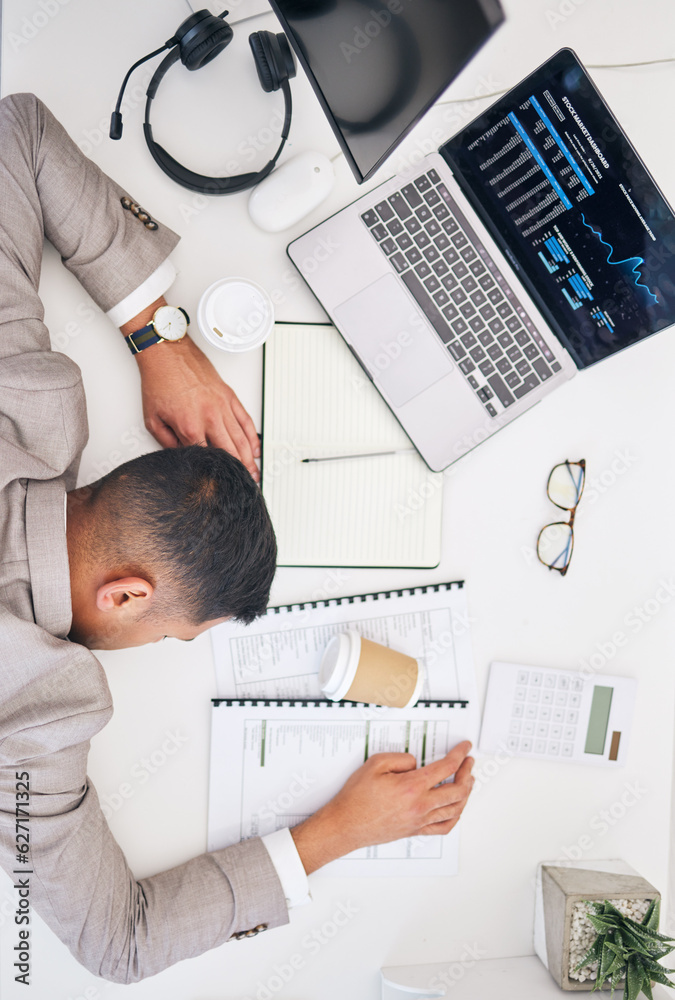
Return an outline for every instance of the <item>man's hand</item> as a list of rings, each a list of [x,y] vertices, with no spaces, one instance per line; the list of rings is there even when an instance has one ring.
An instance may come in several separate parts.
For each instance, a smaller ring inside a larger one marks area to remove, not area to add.
[[[223,382],[212,364],[189,337],[185,336],[181,341],[155,344],[135,355],[141,375],[144,424],[163,447],[196,444],[210,444],[222,448],[237,457],[247,468],[257,482],[260,477],[254,459],[260,456],[259,439],[252,420],[231,388]],[[142,328],[151,321],[156,310],[167,303],[163,295],[120,328],[125,336]]]
[[[291,832],[305,870],[309,874],[331,861],[362,847],[384,843],[407,837],[448,833],[458,822],[474,783],[471,771],[474,761],[467,755],[472,745],[464,740],[443,759],[418,769],[411,753],[382,753],[372,756],[351,776],[338,794],[321,809]],[[451,783],[439,784],[454,774],[456,779]]]
[[[260,455],[259,439],[252,420],[231,388],[223,382],[212,364],[187,335],[180,342],[156,344],[136,356],[141,375],[144,420],[147,428],[164,447],[193,444],[211,444],[224,449],[242,461],[257,482],[260,477],[254,459]]]

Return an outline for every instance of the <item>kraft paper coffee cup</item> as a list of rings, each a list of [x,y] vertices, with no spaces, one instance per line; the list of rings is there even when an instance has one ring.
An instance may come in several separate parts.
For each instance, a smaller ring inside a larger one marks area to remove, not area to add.
[[[417,660],[405,654],[362,637],[354,631],[348,630],[333,637],[324,651],[319,670],[319,680],[324,696],[333,701],[344,700],[402,708],[409,708],[419,700],[425,673]]]
[[[205,339],[213,346],[229,352],[242,352],[258,348],[264,343],[274,327],[274,311],[271,299],[263,288],[249,279],[238,277],[222,278],[207,288],[200,300],[197,313],[197,324]]]

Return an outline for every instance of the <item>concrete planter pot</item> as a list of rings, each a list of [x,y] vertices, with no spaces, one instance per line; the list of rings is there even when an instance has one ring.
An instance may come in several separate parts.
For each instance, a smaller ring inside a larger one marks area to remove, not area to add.
[[[543,915],[543,936],[539,927],[539,943],[535,934],[535,949],[560,988],[567,991],[590,991],[595,985],[594,979],[580,982],[569,977],[572,914],[575,904],[584,901],[625,900],[650,901],[660,897],[660,893],[640,875],[583,868],[566,867],[544,864],[540,866],[540,893],[538,903],[538,917],[540,924]],[[542,937],[545,941],[545,957],[542,953]]]

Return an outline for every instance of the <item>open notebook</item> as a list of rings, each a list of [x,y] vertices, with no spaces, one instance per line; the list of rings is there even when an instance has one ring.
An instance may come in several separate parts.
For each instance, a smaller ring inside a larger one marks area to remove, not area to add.
[[[279,324],[266,344],[264,364],[262,488],[277,534],[280,565],[321,566],[434,567],[441,559],[442,475],[430,472],[336,330],[330,325]],[[302,459],[356,454],[363,457],[304,463]],[[374,452],[397,452],[373,457]]]

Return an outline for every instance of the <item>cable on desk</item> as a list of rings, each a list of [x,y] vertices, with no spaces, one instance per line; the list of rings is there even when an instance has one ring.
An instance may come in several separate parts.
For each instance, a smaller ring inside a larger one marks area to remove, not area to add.
[[[669,63],[675,62],[675,56],[657,59],[633,62],[606,64],[583,64],[589,69],[610,69],[629,68]],[[456,104],[460,104],[473,102],[501,96],[509,91],[512,87],[508,87],[500,90],[475,96],[437,101],[435,105]]]

